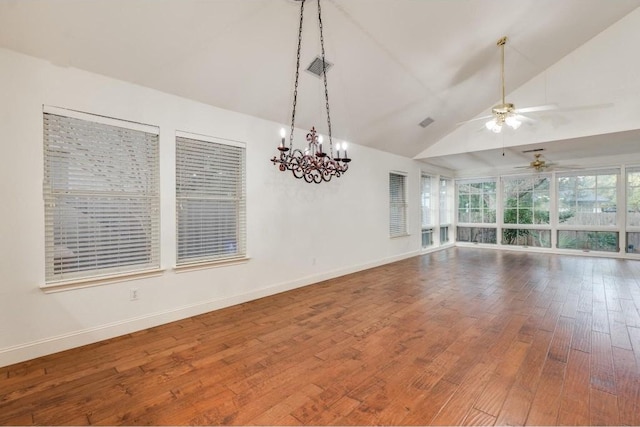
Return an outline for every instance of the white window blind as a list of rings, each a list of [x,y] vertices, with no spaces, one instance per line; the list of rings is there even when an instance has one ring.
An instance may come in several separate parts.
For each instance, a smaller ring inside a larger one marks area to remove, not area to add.
[[[439,198],[439,222],[441,226],[446,226],[451,224],[451,213],[453,209],[453,200],[451,188],[452,184],[452,180],[448,178],[440,177]]]
[[[407,212],[406,189],[406,175],[395,173],[390,173],[389,178],[390,212],[390,236],[393,237],[402,236],[407,234]]]
[[[421,217],[422,221],[422,227],[424,228],[432,226],[432,217],[431,210],[432,212],[431,195],[431,183],[432,179],[430,175],[421,174],[421,201],[422,213]]]
[[[81,113],[69,112],[72,117],[44,111],[44,175],[46,284],[149,270],[159,268],[159,156],[157,128]]]
[[[188,137],[179,133],[176,138],[176,186],[177,220],[177,264],[181,265],[243,257],[246,257],[246,226],[245,145],[206,137]]]
[[[640,167],[628,167],[626,170],[627,177],[626,186],[626,195],[627,199],[626,204],[626,210],[627,226],[632,227],[640,227]],[[635,232],[634,236],[638,234]],[[639,246],[638,250],[640,250]]]

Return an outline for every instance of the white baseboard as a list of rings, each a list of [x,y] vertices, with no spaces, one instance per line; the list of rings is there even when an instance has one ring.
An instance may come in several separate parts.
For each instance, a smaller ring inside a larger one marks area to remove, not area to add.
[[[226,298],[204,301],[172,309],[85,329],[5,348],[0,349],[0,367],[2,367],[108,339],[179,320],[283,292],[310,285],[323,281],[420,255],[420,251],[410,252],[351,267],[334,270],[263,288],[255,291]]]

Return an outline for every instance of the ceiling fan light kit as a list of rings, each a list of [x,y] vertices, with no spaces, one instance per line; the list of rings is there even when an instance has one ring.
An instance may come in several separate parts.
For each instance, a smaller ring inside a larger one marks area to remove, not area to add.
[[[504,124],[515,130],[519,128],[522,123],[518,118],[513,104],[509,103],[503,103],[493,107],[492,110],[493,118],[485,124],[486,128],[496,133],[500,133]]]

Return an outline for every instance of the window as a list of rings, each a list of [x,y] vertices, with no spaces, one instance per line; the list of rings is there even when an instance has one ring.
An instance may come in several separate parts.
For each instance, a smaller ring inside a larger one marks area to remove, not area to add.
[[[477,180],[465,180],[457,181],[457,186],[458,204],[457,208],[458,216],[457,241],[463,242],[484,243],[489,243],[493,244],[497,243],[496,210],[497,204],[496,183],[496,179],[479,179]],[[477,224],[482,224],[486,227],[478,227]],[[492,228],[485,226],[493,224]]]
[[[627,227],[636,227],[640,230],[640,168],[627,168]]]
[[[529,247],[542,247],[551,248],[551,230],[545,230],[525,228],[506,228],[502,230],[502,244],[507,245],[513,245]]]
[[[464,180],[457,183],[458,193],[458,223],[484,224],[496,224],[496,183],[495,179],[487,179],[489,180],[468,181]]]
[[[407,219],[406,184],[406,175],[397,173],[390,173],[389,178],[390,210],[390,236],[395,237],[407,235]]]
[[[440,239],[440,244],[448,243],[450,239],[449,234],[449,229],[452,221],[453,201],[452,180],[444,177],[441,177],[439,181],[439,217]]]
[[[503,220],[502,243],[508,245],[514,245],[540,247],[551,247],[550,214],[550,184],[549,176],[539,175],[520,177],[506,177],[502,178],[503,186]]]
[[[154,127],[45,106],[44,117],[44,174],[46,283],[51,284],[80,279],[95,278],[155,269],[159,269],[159,181],[158,130]]]
[[[433,225],[432,210],[431,185],[432,179],[430,175],[421,174],[421,205],[422,235],[422,247],[425,248],[433,245]]]
[[[246,256],[245,148],[243,144],[199,136],[193,139],[186,134],[179,134],[176,138],[176,176],[177,264],[181,265],[221,260]]]
[[[629,253],[640,253],[640,232],[628,232],[626,235],[626,239],[627,245],[626,252]]]
[[[476,243],[495,244],[497,243],[496,228],[474,227],[457,227],[457,241],[464,242]]]
[[[576,249],[586,251],[592,251],[590,250],[609,252],[619,252],[618,232],[596,231],[586,231],[564,230],[558,230],[558,247],[565,249]]]
[[[626,207],[627,211],[626,216],[627,220],[626,249],[626,253],[640,253],[640,166],[633,168],[627,168],[626,195]]]
[[[600,226],[611,226],[616,225],[617,197],[616,185],[619,172],[611,170],[584,172],[569,174],[563,174],[558,177],[558,218],[559,224],[568,225]]]
[[[549,211],[550,193],[549,178],[545,176],[537,176],[533,177],[509,178],[503,178],[503,201],[504,209],[503,216],[504,224],[549,224]]]
[[[615,252],[619,252],[619,232],[615,229],[617,222],[617,182],[619,173],[617,169],[585,171],[559,174],[557,178],[558,186],[558,223],[557,244],[558,248]]]

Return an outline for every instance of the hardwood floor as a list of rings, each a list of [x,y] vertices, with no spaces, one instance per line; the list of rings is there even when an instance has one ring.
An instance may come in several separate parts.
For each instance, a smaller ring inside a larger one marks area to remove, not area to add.
[[[141,425],[219,424],[318,425],[507,425],[640,425],[640,262],[635,261],[457,248],[425,255],[133,334],[0,369],[0,423],[6,425]]]

